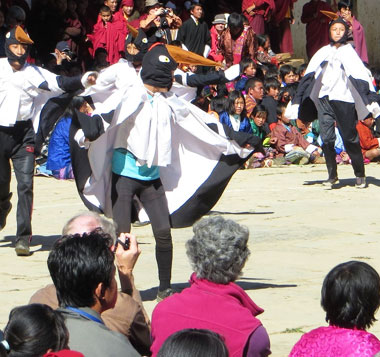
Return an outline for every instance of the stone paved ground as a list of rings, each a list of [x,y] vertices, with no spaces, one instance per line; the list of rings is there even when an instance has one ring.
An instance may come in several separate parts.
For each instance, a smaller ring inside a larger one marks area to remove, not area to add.
[[[238,282],[259,306],[266,310],[260,317],[271,338],[273,356],[286,356],[303,332],[324,324],[324,315],[320,305],[320,289],[324,277],[330,269],[338,263],[353,259],[364,260],[380,271],[380,235],[378,198],[380,190],[380,165],[372,164],[366,167],[369,185],[365,190],[355,190],[352,170],[350,166],[338,167],[342,186],[332,191],[325,191],[320,182],[326,178],[325,166],[286,167],[240,171],[235,175],[221,199],[211,212],[221,214],[249,227],[251,255],[244,270],[244,274]],[[11,212],[7,226],[0,234],[0,329],[6,324],[11,307],[27,303],[34,291],[50,282],[46,261],[51,245],[58,236],[65,221],[84,207],[77,195],[74,183],[38,177],[35,181],[35,199],[33,217],[34,237],[32,247],[34,254],[26,258],[17,258],[12,247],[15,230],[15,209]],[[133,229],[143,250],[135,269],[135,279],[149,314],[154,309],[157,284],[157,274],[154,256],[154,244],[150,226]],[[173,230],[175,253],[174,259],[173,282],[178,289],[186,286],[191,270],[185,253],[184,244],[191,235],[191,228]],[[375,323],[371,331],[380,337],[380,323]],[[15,191],[15,181],[13,177],[11,190]]]

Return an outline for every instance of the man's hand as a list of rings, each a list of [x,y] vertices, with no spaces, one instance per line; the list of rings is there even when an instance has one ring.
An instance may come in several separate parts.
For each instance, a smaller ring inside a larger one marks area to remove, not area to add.
[[[131,274],[138,258],[141,252],[141,250],[138,245],[136,238],[133,234],[127,233],[121,233],[118,239],[124,243],[129,237],[129,249],[125,251],[121,244],[118,244],[115,252],[116,262],[119,272],[126,275]]]

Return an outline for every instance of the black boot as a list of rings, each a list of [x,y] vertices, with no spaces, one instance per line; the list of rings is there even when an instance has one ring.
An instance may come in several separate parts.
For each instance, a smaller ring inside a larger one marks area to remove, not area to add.
[[[29,237],[27,236],[23,236],[21,237],[17,237],[15,247],[15,249],[17,256],[29,256],[30,254],[30,250],[29,245],[30,247]]]
[[[9,193],[8,197],[1,201],[0,202],[0,232],[6,225],[6,220],[9,213],[11,211],[12,205],[10,201],[11,197],[12,197],[12,193]]]

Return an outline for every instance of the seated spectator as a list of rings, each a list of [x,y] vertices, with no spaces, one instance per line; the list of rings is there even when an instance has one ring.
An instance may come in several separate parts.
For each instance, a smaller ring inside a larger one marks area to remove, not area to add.
[[[254,108],[257,104],[261,103],[262,100],[264,95],[264,87],[263,82],[260,78],[255,77],[248,80],[245,87],[245,91],[246,95],[245,94],[246,109],[247,115],[249,118]]]
[[[246,57],[241,60],[240,65],[240,71],[241,75],[239,79],[237,81],[235,85],[235,89],[244,93],[242,94],[247,94],[244,92],[246,83],[249,79],[255,77],[256,71],[256,65],[254,61],[249,57]]]
[[[108,6],[102,5],[99,12],[100,20],[96,24],[92,33],[87,35],[88,40],[92,42],[92,55],[94,56],[96,49],[100,47],[106,49],[108,54],[107,61],[111,64],[117,63],[119,59],[124,56],[125,46],[125,40],[127,31],[123,22],[119,20],[114,20],[111,10]]]
[[[356,126],[359,136],[360,144],[364,160],[366,159],[370,161],[374,161],[380,157],[380,138],[375,138],[371,130],[375,121],[371,115],[363,120],[359,120]]]
[[[116,244],[112,250],[113,242],[111,236],[100,232],[88,233],[65,236],[56,241],[48,257],[48,268],[56,289],[61,312],[64,316],[66,325],[70,335],[69,342],[69,347],[82,353],[87,356],[97,357],[112,356],[140,356],[125,336],[106,327],[101,317],[101,313],[114,307],[117,299],[117,283],[115,277],[116,270],[114,264],[114,250],[117,257],[128,253],[123,246],[126,240],[126,235],[120,235],[121,244]]]
[[[298,83],[293,83],[285,86],[280,89],[279,100],[279,102],[284,104],[287,105],[294,97],[296,93],[298,85]]]
[[[267,123],[267,117],[268,113],[266,108],[263,104],[258,104],[254,109],[249,120],[253,131],[253,135],[258,136],[261,140],[261,144],[264,150],[263,152],[255,152],[248,161],[245,168],[256,168],[265,166],[268,167],[272,166],[275,151],[270,146],[271,142],[274,145],[275,141],[268,137],[270,130]]]
[[[119,275],[121,288],[121,292],[118,292],[115,307],[107,310],[101,313],[101,318],[109,329],[121,333],[127,337],[138,352],[143,355],[149,355],[150,341],[150,326],[148,317],[143,307],[140,295],[134,284],[133,268],[140,252],[136,244],[136,239],[132,235],[130,242],[129,256],[116,256],[119,268]],[[67,235],[76,233],[80,234],[93,231],[100,228],[111,236],[115,242],[117,240],[114,223],[94,212],[88,211],[87,212],[76,215],[69,220],[63,228],[62,234]],[[52,283],[45,287],[37,291],[31,298],[29,303],[43,303],[48,305],[55,309],[58,305],[56,289]]]
[[[296,70],[296,75],[298,75],[298,81],[299,81],[304,77],[308,64],[306,63],[304,63],[300,65]]]
[[[278,123],[271,132],[271,137],[276,139],[275,147],[278,153],[284,155],[286,160],[296,164],[306,164],[310,162],[316,162],[320,155],[317,147],[311,144],[299,133],[295,127],[290,124],[290,119],[285,114],[285,110],[286,108],[284,104],[278,104],[277,111]]]
[[[255,49],[255,35],[251,27],[244,25],[244,16],[237,13],[232,13],[228,19],[228,27],[221,35],[219,47],[224,57],[227,67],[240,63],[241,59],[247,57],[254,59]]]
[[[220,37],[223,31],[225,30],[227,22],[224,14],[220,14],[216,15],[212,23],[213,25],[210,30],[211,42],[211,49],[208,58],[221,63],[223,62],[224,58],[219,48],[219,43]]]
[[[268,114],[267,110],[265,106],[261,104],[258,104],[254,109],[249,119],[251,126],[253,135],[259,136],[262,142],[269,133],[269,128],[266,122],[267,122],[267,114]]]
[[[324,356],[372,356],[380,351],[380,341],[372,334],[366,331],[376,320],[375,314],[380,304],[380,278],[377,272],[367,263],[356,261],[350,261],[338,265],[329,272],[324,280],[321,293],[321,304],[326,314],[326,320],[330,325],[317,328],[303,335],[293,348],[289,357],[307,356],[311,357]]]
[[[289,65],[282,65],[280,68],[280,74],[282,82],[282,86],[286,86],[290,84],[292,84],[296,82],[296,70],[293,66]]]
[[[245,103],[244,96],[238,91],[235,90],[229,93],[228,98],[227,110],[219,114],[219,121],[223,124],[225,124],[231,128],[235,131],[240,131],[248,133],[252,133],[252,129],[249,121],[246,115],[245,107]]]
[[[270,40],[269,35],[265,34],[260,34],[262,35],[256,35],[257,43],[257,50],[255,58],[261,64],[266,64],[270,63],[275,65],[277,66],[278,65],[278,61],[276,57],[277,56],[272,55],[269,53],[270,49]]]
[[[211,98],[210,105],[210,109],[208,113],[214,115],[219,121],[219,113],[224,112],[227,108],[226,109],[227,104],[227,100],[224,96],[220,96],[218,95],[216,96]]]
[[[173,334],[165,341],[157,355],[159,357],[187,356],[196,357],[227,357],[229,356],[227,348],[223,340],[220,335],[209,330],[201,329],[184,329]]]
[[[219,216],[203,219],[193,225],[194,236],[186,244],[186,251],[195,272],[191,275],[190,282],[191,286],[180,293],[172,295],[158,304],[153,312],[152,319],[152,354],[156,356],[164,341],[175,332],[188,328],[209,329],[221,335],[224,339],[230,356],[268,356],[270,352],[270,343],[268,334],[256,316],[263,312],[239,286],[233,282],[239,277],[250,252],[247,245],[249,234],[248,229],[231,220],[226,220]]]
[[[67,350],[68,346],[69,335],[62,314],[43,304],[32,304],[30,305],[20,306],[15,308],[10,312],[9,319],[4,331],[4,340],[0,341],[0,356],[26,356],[41,357],[49,352]],[[71,351],[70,356],[77,357],[83,357],[82,353]]]
[[[264,83],[265,95],[262,100],[261,104],[265,106],[268,112],[267,121],[270,130],[273,130],[276,125],[278,120],[277,117],[277,108],[280,88],[280,84],[278,80],[274,78],[267,78]]]

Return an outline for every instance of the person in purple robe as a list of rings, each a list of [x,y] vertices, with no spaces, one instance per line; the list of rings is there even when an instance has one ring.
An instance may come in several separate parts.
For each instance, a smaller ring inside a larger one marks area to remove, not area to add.
[[[364,29],[360,23],[355,17],[352,13],[353,7],[353,0],[341,0],[338,4],[338,8],[339,12],[338,13],[346,22],[349,26],[352,37],[352,43],[355,50],[363,62],[369,63]]]

